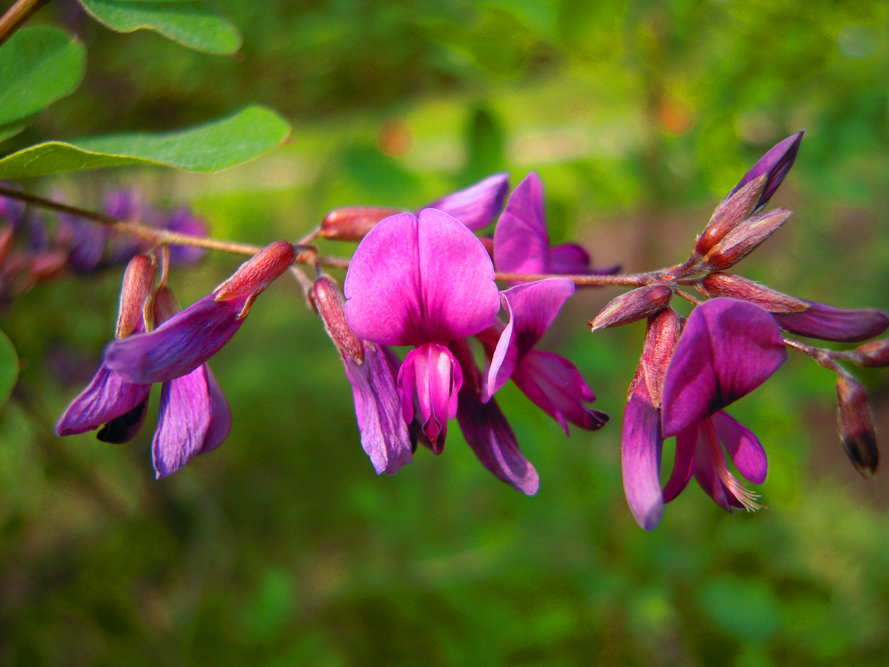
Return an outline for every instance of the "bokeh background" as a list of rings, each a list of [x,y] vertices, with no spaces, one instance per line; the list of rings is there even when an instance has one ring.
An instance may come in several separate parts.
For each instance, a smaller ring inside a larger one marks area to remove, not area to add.
[[[211,363],[234,411],[234,431],[223,447],[163,481],[153,481],[149,426],[128,446],[104,445],[89,434],[60,440],[52,432],[54,421],[91,375],[113,330],[121,267],[42,285],[5,307],[0,320],[23,360],[19,386],[0,414],[0,663],[12,665],[738,665],[884,665],[889,651],[889,488],[884,477],[864,481],[847,463],[836,435],[833,375],[795,354],[767,384],[729,410],[759,435],[771,458],[761,513],[727,515],[694,486],[668,507],[659,528],[648,534],[636,526],[623,498],[619,450],[622,409],[643,336],[642,325],[591,335],[585,323],[618,290],[583,290],[572,300],[543,344],[578,364],[614,421],[599,433],[563,432],[510,385],[500,402],[542,479],[539,495],[529,499],[494,479],[480,466],[454,426],[441,458],[422,450],[396,477],[377,477],[360,447],[349,387],[334,350],[294,283],[283,277],[260,299],[240,333]],[[240,59],[196,54],[151,33],[113,34],[61,2],[40,11],[33,22],[66,22],[90,47],[87,77],[80,91],[44,112],[15,142],[186,126],[259,101],[277,109],[294,123],[292,143],[249,165],[209,177],[150,169],[123,169],[24,183],[25,187],[97,209],[110,188],[135,188],[156,205],[189,205],[208,220],[216,237],[257,243],[300,237],[334,206],[362,204],[413,208],[495,171],[509,171],[513,185],[532,169],[543,177],[553,241],[580,240],[598,263],[642,271],[681,262],[715,205],[770,144],[806,127],[798,162],[772,203],[796,213],[739,271],[785,292],[846,307],[889,307],[889,5],[883,2],[494,0],[241,2],[216,1],[245,37]],[[239,259],[216,254],[170,278],[183,304],[203,296],[234,269]],[[878,428],[889,429],[889,375],[858,371],[870,390]],[[324,252],[348,254],[353,248],[331,245]]]

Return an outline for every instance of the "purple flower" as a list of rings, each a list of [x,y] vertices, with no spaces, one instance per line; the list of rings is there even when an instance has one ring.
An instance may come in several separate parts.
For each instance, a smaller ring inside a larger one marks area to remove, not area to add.
[[[158,421],[152,444],[153,463],[158,479],[179,469],[195,456],[216,449],[227,437],[231,428],[231,413],[227,402],[209,368],[204,363],[187,374],[164,382],[161,393]],[[103,362],[90,384],[69,406],[57,422],[56,433],[63,436],[99,429],[98,440],[119,444],[132,440],[144,422],[151,385],[129,382]],[[145,330],[145,323],[141,319],[142,306],[152,287],[154,272],[145,256],[137,256],[129,265],[125,277],[117,335],[127,336],[131,331],[140,332]],[[175,299],[167,288],[160,288],[154,296],[154,319],[162,322],[176,311]],[[139,322],[132,321],[137,312],[139,316]]]
[[[645,351],[631,389],[624,422],[622,445],[624,483],[629,505],[638,523],[647,530],[657,525],[665,501],[672,500],[685,486],[693,473],[704,489],[724,508],[738,507],[755,508],[754,498],[726,468],[721,442],[743,476],[755,483],[762,483],[766,473],[766,460],[760,444],[752,433],[723,413],[722,409],[761,385],[786,360],[786,351],[779,327],[766,311],[752,304],[718,297],[695,308],[670,355],[678,324],[674,311],[666,311],[650,321]],[[674,470],[666,488],[661,492],[659,482],[660,452],[663,439],[676,435],[677,440]]]
[[[760,210],[764,207],[783,181],[795,161],[803,137],[804,129],[790,136],[778,143],[765,153],[730,192],[726,198],[730,197],[744,186],[763,175],[767,177],[763,190],[753,208],[754,212]]]
[[[333,280],[327,276],[322,276],[314,282],[312,294],[313,303],[339,353],[352,389],[357,421],[363,447],[378,474],[385,472],[391,476],[412,460],[412,446],[408,428],[402,417],[401,400],[396,386],[397,372],[401,362],[389,348],[360,340],[345,324],[344,298]]]
[[[192,372],[220,350],[238,331],[256,298],[294,262],[295,253],[291,243],[279,241],[269,245],[246,262],[225,282],[208,295],[172,317],[149,333],[140,333],[112,343],[105,354],[105,364],[128,381],[143,384],[168,381]]]
[[[469,187],[447,195],[422,208],[430,208],[439,210],[455,218],[472,231],[477,231],[490,224],[501,210],[508,191],[508,174],[500,173],[491,176]]]
[[[575,244],[566,244],[550,248],[545,218],[542,183],[536,173],[531,172],[513,191],[496,227],[494,237],[494,262],[499,272],[533,274],[589,274],[604,275],[615,273],[620,267],[612,267],[600,270],[590,268],[591,258],[585,249]]]
[[[808,309],[799,312],[773,315],[781,328],[791,333],[814,338],[840,342],[860,342],[879,335],[889,328],[889,317],[885,312],[874,309],[842,309],[815,302],[804,301],[810,305]]]
[[[359,338],[383,345],[404,345],[413,347],[399,369],[397,384],[405,423],[414,419],[414,402],[416,398],[424,433],[436,452],[440,452],[446,437],[447,420],[456,416],[459,391],[463,381],[463,369],[448,347],[449,342],[465,339],[492,325],[500,306],[493,268],[484,247],[466,227],[450,216],[434,209],[425,209],[418,218],[410,214],[395,215],[382,221],[367,234],[353,256],[344,286],[346,319],[350,328]]]
[[[514,287],[501,293],[501,300],[510,320],[504,325],[499,319],[496,325],[478,334],[490,358],[490,365],[482,391],[482,399],[487,402],[510,378],[532,402],[558,422],[568,434],[568,421],[586,430],[597,430],[606,424],[609,418],[607,414],[588,408],[585,403],[595,400],[595,396],[575,366],[563,357],[533,349],[555,318],[564,303],[574,294],[575,286],[571,281],[563,279],[549,279]]]

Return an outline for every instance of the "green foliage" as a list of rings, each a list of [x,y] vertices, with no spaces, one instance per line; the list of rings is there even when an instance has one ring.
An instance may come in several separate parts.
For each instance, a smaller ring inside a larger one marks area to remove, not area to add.
[[[203,0],[79,0],[81,4],[94,18],[113,30],[126,33],[141,29],[155,30],[170,39],[197,50],[215,54],[229,54],[239,50],[241,43],[241,37],[236,28]]]
[[[18,30],[0,49],[0,141],[23,130],[31,117],[57,100],[70,94],[78,87],[84,74],[86,53],[82,44],[63,30],[51,27],[35,27]]]
[[[25,178],[70,171],[80,171],[137,164],[152,164],[205,173],[219,171],[254,159],[280,145],[289,134],[290,128],[286,121],[272,111],[263,107],[252,106],[225,118],[181,131],[153,134],[127,134],[88,138],[66,142],[47,142],[21,150],[0,160],[0,178]]]
[[[6,334],[0,330],[0,408],[7,401],[17,381],[19,370],[19,363],[15,347]]]

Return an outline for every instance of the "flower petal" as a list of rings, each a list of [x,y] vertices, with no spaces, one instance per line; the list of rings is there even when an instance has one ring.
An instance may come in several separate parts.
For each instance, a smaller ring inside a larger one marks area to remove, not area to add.
[[[208,227],[204,220],[193,214],[186,208],[180,208],[173,212],[163,225],[164,229],[174,232],[199,237],[206,237],[208,233]],[[177,265],[192,263],[201,259],[206,253],[205,249],[189,246],[170,245],[170,260],[172,264]]]
[[[190,373],[164,383],[162,388],[157,429],[152,444],[152,455],[157,478],[166,476],[180,469],[202,450],[210,427],[212,403],[207,382],[206,366],[201,365]]]
[[[806,301],[810,305],[807,310],[789,314],[773,315],[781,328],[791,333],[819,339],[841,342],[859,342],[879,335],[889,328],[889,315],[882,311],[874,309],[842,309],[819,303]]]
[[[708,437],[715,437],[715,433],[706,428],[700,428],[694,460],[694,476],[700,487],[722,508],[731,513],[733,506],[740,507],[740,505],[733,495],[727,494],[727,490],[720,478],[718,471],[726,468],[724,455],[721,446],[709,442]]]
[[[659,481],[660,460],[663,440],[661,436],[660,411],[653,405],[644,388],[644,383],[640,383],[627,404],[624,417],[621,441],[621,453],[624,488],[629,507],[638,524],[645,530],[651,530],[659,523],[663,510],[664,500]]]
[[[537,406],[557,421],[568,435],[568,422],[587,430],[598,430],[610,420],[606,413],[589,408],[583,403],[595,400],[595,396],[576,367],[568,360],[558,355],[532,350],[524,358],[512,373],[512,379],[521,391]]]
[[[663,407],[663,433],[667,438],[701,421],[755,389],[773,374],[786,358],[786,351],[782,336],[771,315],[756,305],[730,299],[718,298],[706,302],[693,310],[675,348],[664,382]]]
[[[676,442],[673,468],[669,479],[663,490],[663,498],[665,503],[673,500],[685,489],[693,474],[698,435],[698,425],[694,424],[676,435]]]
[[[419,220],[410,214],[400,214],[383,220],[368,233],[355,252],[344,284],[346,321],[359,338],[387,345],[421,345],[432,342],[442,343],[470,336],[492,325],[500,308],[499,292],[494,279],[493,265],[486,251],[474,234],[452,217],[432,208],[420,212]]]
[[[394,371],[399,365],[397,358],[390,361],[387,355],[395,355],[385,348],[363,341],[364,362],[360,365],[350,357],[340,354],[346,373],[351,385],[362,446],[378,474],[385,472],[391,476],[412,460],[411,443],[407,425],[402,417],[400,400]]]
[[[766,185],[755,207],[757,209],[763,208],[783,181],[795,161],[804,132],[800,131],[779,142],[763,155],[728,195],[729,197],[745,185],[763,174],[768,174]]]
[[[115,444],[123,444],[132,440],[141,428],[146,416],[148,401],[148,397],[144,401],[128,412],[112,420],[103,426],[98,432],[96,436],[99,441]]]
[[[476,231],[488,225],[502,208],[504,200],[508,192],[508,174],[500,173],[491,176],[470,187],[450,194],[423,207],[442,211],[455,218],[472,231]]]
[[[136,334],[112,343],[106,353],[106,365],[129,381],[142,383],[165,382],[192,372],[220,350],[238,330],[243,322],[239,315],[244,303],[242,299],[216,301],[212,295],[208,295],[174,316],[150,333]]]
[[[211,401],[211,407],[210,422],[203,446],[199,453],[203,454],[213,450],[223,443],[230,433],[232,425],[232,418],[229,404],[209,366],[205,366],[208,390]]]
[[[459,393],[459,404],[457,412],[457,419],[466,440],[482,464],[499,479],[528,495],[534,495],[540,486],[537,472],[520,451],[515,435],[498,405],[492,400],[483,404],[479,391],[481,380],[481,375],[473,359],[471,351],[465,343],[459,342],[451,345],[451,349],[464,369],[464,381]]]
[[[517,186],[510,196],[508,203],[496,226],[494,237],[494,262],[499,272],[535,274],[547,273],[549,253],[549,239],[546,229],[542,184],[537,174],[532,172]]]
[[[765,451],[755,434],[723,411],[718,411],[711,418],[718,436],[727,451],[730,458],[744,478],[755,484],[761,484],[766,480],[768,464]]]
[[[548,254],[548,269],[550,273],[570,275],[586,274],[590,268],[591,258],[586,249],[577,244],[570,243],[556,246],[549,249]]]
[[[502,333],[492,356],[491,362],[483,392],[483,400],[487,400],[503,386],[510,377],[516,365],[540,339],[555,319],[561,307],[575,293],[575,286],[571,281],[562,279],[548,279],[515,287],[501,293],[501,299],[509,317],[509,321]]]
[[[461,366],[447,347],[433,343],[414,349],[406,356],[398,375],[397,386],[402,402],[402,411],[405,423],[413,420],[413,400],[416,395],[422,420],[424,433],[431,443],[433,451],[437,454],[441,453],[446,437],[448,419],[455,418],[458,405],[458,393],[462,383],[462,373]]]
[[[150,384],[137,384],[127,381],[103,363],[85,390],[74,399],[60,418],[56,426],[56,433],[61,436],[82,433],[100,428],[103,425],[130,412],[147,400],[151,388]]]

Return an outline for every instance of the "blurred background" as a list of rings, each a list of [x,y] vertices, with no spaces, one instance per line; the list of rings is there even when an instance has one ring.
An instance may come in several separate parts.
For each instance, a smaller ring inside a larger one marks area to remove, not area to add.
[[[55,420],[91,376],[113,331],[122,266],[42,284],[4,307],[0,321],[22,358],[20,384],[0,415],[0,663],[12,665],[738,665],[884,665],[889,647],[889,488],[884,477],[864,481],[846,460],[836,434],[834,376],[796,353],[764,387],[729,410],[758,434],[770,457],[770,476],[758,490],[768,510],[730,516],[692,484],[650,534],[637,527],[623,499],[619,445],[623,406],[644,333],[642,324],[591,334],[585,324],[618,289],[584,289],[568,305],[541,347],[567,355],[580,368],[613,420],[602,432],[565,434],[509,384],[498,398],[542,480],[539,494],[528,499],[495,479],[477,462],[454,425],[441,458],[423,450],[396,477],[377,477],[360,446],[349,385],[333,348],[294,282],[282,277],[258,302],[239,334],[211,363],[233,409],[234,429],[225,445],[167,479],[154,482],[149,451],[157,394],[140,437],[123,447],[98,442],[92,434],[61,439],[52,434]],[[599,267],[619,263],[630,273],[682,262],[716,204],[768,147],[801,128],[807,129],[796,165],[771,204],[795,210],[787,225],[736,271],[787,293],[840,306],[889,308],[889,4],[790,0],[550,1],[538,0],[323,0],[252,3],[216,0],[245,36],[239,58],[203,56],[147,32],[115,35],[62,1],[40,11],[33,22],[65,22],[89,47],[87,78],[79,91],[42,114],[9,148],[45,139],[186,126],[261,101],[293,122],[292,143],[249,165],[208,177],[154,169],[123,169],[22,183],[25,188],[98,210],[112,188],[135,190],[154,206],[191,206],[220,238],[259,243],[304,235],[331,207],[360,204],[414,208],[496,171],[509,171],[513,186],[532,169],[545,181],[551,237],[585,243]],[[213,255],[174,272],[170,282],[184,305],[200,298],[238,266],[235,256]],[[889,430],[889,375],[856,371],[869,388],[878,429]],[[353,247],[327,244],[324,253],[348,255]]]

